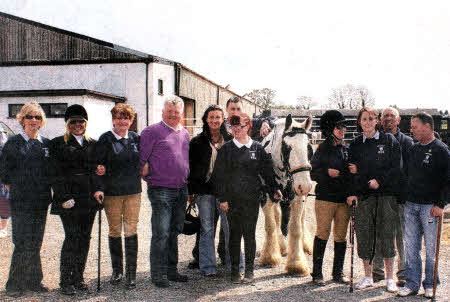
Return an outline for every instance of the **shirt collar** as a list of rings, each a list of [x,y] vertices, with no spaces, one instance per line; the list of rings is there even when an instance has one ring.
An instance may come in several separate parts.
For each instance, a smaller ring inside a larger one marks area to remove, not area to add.
[[[165,125],[171,129],[175,131],[180,131],[182,128],[181,124],[179,124],[177,125],[177,129],[174,128],[170,126],[162,120],[161,122]]]
[[[248,142],[249,143],[243,144],[241,143],[234,138],[233,137],[233,142],[239,149],[244,146],[248,148],[250,148],[253,142],[254,141],[250,138]]]
[[[30,139],[30,137],[23,131],[20,132],[20,133],[24,139],[28,142]],[[42,137],[39,133],[37,136],[37,140],[42,143],[43,143]]]
[[[373,137],[370,138],[373,138],[377,140],[379,139],[379,131],[376,131],[376,132]],[[363,134],[363,143],[365,142],[368,137]]]
[[[114,135],[117,140],[123,139],[122,138],[124,137],[122,137],[116,133],[115,132],[113,129],[111,131],[113,135]],[[128,139],[128,131],[127,131],[125,136],[124,138],[127,139]]]
[[[84,139],[83,135],[76,135],[72,134],[72,135],[76,140],[79,144],[81,146],[83,146]]]

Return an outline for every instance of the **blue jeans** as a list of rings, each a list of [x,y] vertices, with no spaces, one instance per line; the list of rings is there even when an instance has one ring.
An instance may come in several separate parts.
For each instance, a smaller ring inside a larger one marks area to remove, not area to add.
[[[183,229],[187,199],[187,188],[185,187],[178,189],[168,188],[164,187],[148,186],[148,197],[151,203],[152,208],[151,225],[152,234],[150,250],[151,278],[155,281],[166,279],[168,275],[173,275],[177,274],[178,255],[178,236]]]
[[[425,279],[423,282],[424,289],[432,288],[433,284],[435,251],[436,247],[436,239],[438,224],[438,217],[430,216],[430,211],[433,205],[429,204],[419,204],[406,202],[404,207],[405,229],[405,238],[406,266],[405,273],[406,287],[414,291],[419,291],[422,277],[422,261],[421,257],[422,241],[422,236],[424,239],[426,252],[425,271]],[[439,285],[439,276],[437,280]]]
[[[204,274],[216,274],[216,259],[215,254],[214,233],[215,229],[214,226],[215,212],[217,205],[217,199],[212,195],[201,195],[197,197],[196,202],[199,210],[199,214],[201,225],[200,229],[199,250],[199,261],[200,271]],[[226,214],[220,211],[221,225],[224,223],[223,215],[225,215],[225,221],[226,219]],[[228,228],[224,228],[224,234],[226,238],[228,235]],[[229,258],[229,253],[227,248],[225,248],[226,252],[226,258]]]

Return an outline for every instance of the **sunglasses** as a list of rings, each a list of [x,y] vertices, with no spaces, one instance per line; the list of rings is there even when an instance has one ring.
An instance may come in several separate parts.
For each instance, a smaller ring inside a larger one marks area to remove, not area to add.
[[[80,124],[84,124],[85,122],[85,120],[73,120],[69,121],[70,126],[71,125]]]
[[[33,118],[37,120],[42,120],[42,116],[35,116],[31,115],[27,115],[24,117],[28,120],[32,120]]]
[[[246,127],[247,125],[248,124],[243,125],[237,124],[239,125],[231,125],[232,128],[238,128],[242,129]]]

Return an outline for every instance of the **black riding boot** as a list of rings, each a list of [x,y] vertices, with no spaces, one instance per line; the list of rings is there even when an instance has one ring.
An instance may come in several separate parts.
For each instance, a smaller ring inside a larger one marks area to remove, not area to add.
[[[123,276],[123,259],[122,242],[122,238],[120,237],[109,237],[109,245],[111,257],[112,266],[113,270],[112,275],[110,281],[110,283],[114,285],[119,284]]]
[[[138,239],[137,234],[129,237],[125,237],[125,243],[126,265],[126,282],[125,287],[128,289],[132,289],[136,287],[136,265],[137,261],[138,243]]]
[[[322,270],[323,261],[324,253],[326,248],[327,240],[322,240],[316,236],[314,240],[313,255],[313,271],[311,275],[315,284],[322,286],[325,284],[323,277]]]
[[[348,283],[349,279],[343,274],[343,269],[345,257],[346,249],[346,242],[334,242],[334,252],[333,271],[332,273],[333,277],[333,281],[340,283]]]

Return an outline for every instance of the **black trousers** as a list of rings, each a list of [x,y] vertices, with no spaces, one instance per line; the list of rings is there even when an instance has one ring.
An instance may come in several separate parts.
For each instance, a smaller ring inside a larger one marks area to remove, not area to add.
[[[91,234],[92,228],[96,214],[95,210],[79,212],[76,211],[65,213],[60,215],[65,233],[65,238],[62,247],[60,259],[60,286],[66,286],[84,282],[83,275],[86,263],[90,245]]]
[[[229,210],[227,214],[230,230],[230,237],[229,244],[231,263],[231,269],[232,273],[239,273],[240,253],[241,239],[244,238],[245,262],[245,272],[253,272],[256,249],[256,243],[255,234],[259,210],[259,202],[254,200],[250,201],[234,200],[229,203]]]
[[[42,268],[40,254],[45,228],[47,213],[47,208],[35,210],[28,210],[16,209],[12,206],[11,211],[12,233],[12,240],[14,248],[11,260],[9,275],[6,285],[6,290],[11,290],[20,289],[24,290],[38,286],[41,282],[43,278]]]

